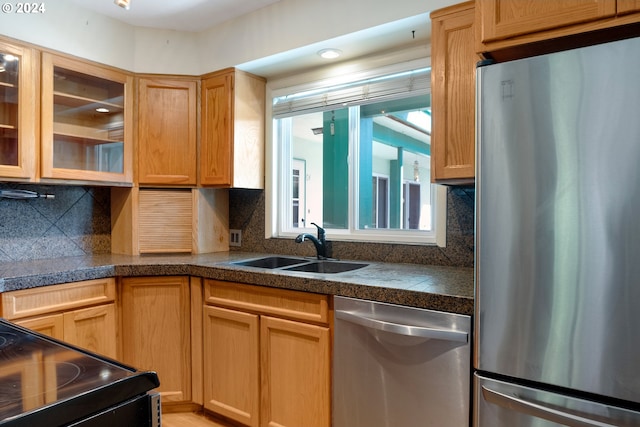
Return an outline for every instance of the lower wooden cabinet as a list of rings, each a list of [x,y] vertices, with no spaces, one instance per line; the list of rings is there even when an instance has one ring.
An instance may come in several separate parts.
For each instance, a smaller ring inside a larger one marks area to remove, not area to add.
[[[156,371],[159,377],[163,410],[178,411],[202,408],[249,426],[312,427],[329,427],[331,415],[330,372],[330,296],[207,279],[203,279],[185,276],[122,277],[117,296],[115,278],[92,280],[2,293],[2,316],[25,327],[120,361],[137,369]]]
[[[252,427],[259,426],[259,391],[260,387],[259,374],[259,315],[211,306],[204,306],[203,340],[204,360],[204,408]]]
[[[64,341],[87,349],[94,352],[116,359],[117,357],[117,338],[116,326],[117,322],[116,307],[114,303],[72,311],[63,314],[64,334]]]
[[[53,314],[51,315],[39,316],[32,318],[21,320],[14,320],[13,322],[19,325],[50,337],[60,340],[64,340],[64,320],[62,314]]]
[[[2,293],[2,315],[8,320],[25,327],[96,353],[112,358],[118,357],[117,333],[117,314],[115,302],[115,280],[111,278],[85,281]]]
[[[262,316],[260,328],[261,372],[261,422],[261,426],[330,426],[330,336],[328,328],[294,321]]]
[[[152,370],[156,372],[160,380],[159,390],[163,404],[174,402],[190,402],[192,397],[191,390],[191,346],[190,285],[189,276],[161,276],[159,277],[132,277],[122,279],[121,301],[122,319],[122,342],[123,346],[122,362],[141,370]]]
[[[330,423],[330,355],[329,304],[327,295],[275,289],[206,279],[203,333],[204,387],[204,405],[206,409],[252,427],[263,426],[289,426],[328,427]]]

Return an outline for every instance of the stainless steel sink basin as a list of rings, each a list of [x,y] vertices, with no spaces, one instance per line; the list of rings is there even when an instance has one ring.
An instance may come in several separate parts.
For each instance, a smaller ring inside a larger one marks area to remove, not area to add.
[[[322,261],[315,261],[289,267],[283,269],[289,271],[294,271],[309,272],[331,274],[356,270],[367,266],[369,264],[337,261],[320,260]]]
[[[269,256],[267,257],[234,262],[232,263],[236,265],[260,268],[269,269],[280,269],[288,271],[293,271],[308,272],[330,274],[351,271],[362,268],[369,264],[334,260],[318,260],[318,261],[300,258],[277,256]]]
[[[272,269],[285,267],[308,262],[308,260],[297,258],[275,256],[266,257],[244,261],[234,262],[233,264],[245,266],[263,268]]]

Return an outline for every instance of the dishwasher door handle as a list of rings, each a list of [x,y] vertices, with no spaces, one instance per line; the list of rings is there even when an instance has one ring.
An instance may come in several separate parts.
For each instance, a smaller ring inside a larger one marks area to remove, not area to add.
[[[336,310],[335,313],[336,318],[368,328],[406,336],[434,339],[467,343],[468,341],[468,332],[410,325],[400,324],[392,322],[375,319],[348,311],[340,310]]]

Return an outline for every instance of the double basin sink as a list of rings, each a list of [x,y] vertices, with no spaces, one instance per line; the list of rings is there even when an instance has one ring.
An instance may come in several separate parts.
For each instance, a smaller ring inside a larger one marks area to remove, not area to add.
[[[334,260],[311,260],[299,258],[276,256],[267,256],[267,257],[235,262],[233,264],[237,265],[267,269],[279,269],[289,271],[307,272],[329,274],[339,273],[356,270],[367,266],[369,264]]]

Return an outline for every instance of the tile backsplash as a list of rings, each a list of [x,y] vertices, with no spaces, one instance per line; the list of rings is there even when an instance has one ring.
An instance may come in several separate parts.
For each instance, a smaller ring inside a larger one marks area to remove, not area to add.
[[[0,198],[0,261],[14,261],[109,253],[111,245],[110,222],[110,189],[106,187],[0,184],[0,191],[19,189],[55,195],[53,199],[36,198],[24,199],[14,199]]]
[[[0,262],[40,259],[109,253],[111,245],[110,222],[110,188],[101,187],[4,184],[0,183],[0,190],[20,189],[55,195],[54,199],[29,199],[21,200],[0,198]],[[447,244],[444,248],[433,246],[384,243],[333,242],[333,255],[343,259],[472,267],[474,246],[474,199],[475,191],[473,187],[448,187],[447,230]],[[242,246],[229,249],[253,252],[312,256],[315,252],[312,244],[297,244],[291,239],[265,238],[264,220],[265,206],[264,191],[232,189],[230,193],[230,229],[242,229]]]
[[[453,266],[460,267],[473,267],[474,257],[474,225],[475,191],[474,187],[448,187],[447,204],[447,245],[443,248],[431,245],[414,245],[383,243],[344,242],[336,241],[332,242],[334,256],[344,259]],[[231,247],[230,250],[236,250],[305,256],[312,256],[316,253],[312,244],[296,244],[293,239],[283,239],[277,238],[265,239],[265,200],[264,191],[235,189],[230,191],[230,229],[238,229],[242,231],[242,247]],[[326,237],[331,240],[329,232]]]

